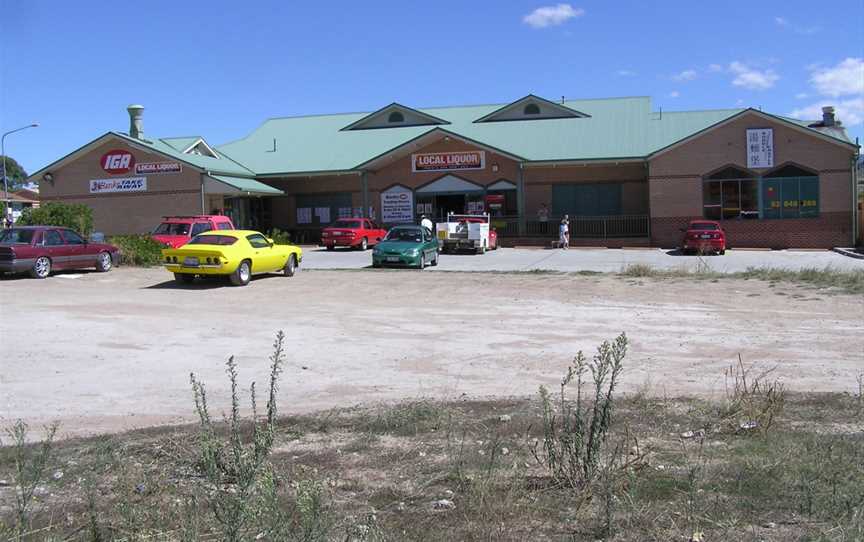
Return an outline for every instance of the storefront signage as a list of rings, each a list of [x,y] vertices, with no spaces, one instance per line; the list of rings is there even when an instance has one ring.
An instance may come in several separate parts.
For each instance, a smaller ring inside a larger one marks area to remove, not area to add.
[[[769,168],[774,166],[773,128],[765,129],[747,129],[747,168]]]
[[[90,180],[90,193],[105,193],[128,192],[139,192],[147,190],[147,181],[146,177],[131,177],[129,178],[115,178],[95,180]]]
[[[485,168],[485,151],[470,151],[412,154],[412,172],[438,171],[461,170],[476,170]]]
[[[382,221],[387,224],[413,222],[414,216],[413,192],[406,187],[397,185],[381,193],[381,199]]]
[[[176,162],[153,162],[149,163],[139,163],[135,165],[135,174],[158,174],[179,173],[183,170],[181,164]]]
[[[106,152],[101,158],[100,163],[103,170],[110,174],[122,174],[129,173],[135,167],[135,158],[129,151],[118,149]]]

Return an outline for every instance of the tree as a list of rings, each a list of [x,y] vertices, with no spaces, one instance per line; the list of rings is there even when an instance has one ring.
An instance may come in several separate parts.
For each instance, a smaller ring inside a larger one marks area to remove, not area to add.
[[[22,166],[13,158],[7,155],[5,158],[6,167],[8,171],[8,184],[10,190],[17,188],[24,184],[28,175]],[[2,179],[2,158],[0,158],[0,179]]]

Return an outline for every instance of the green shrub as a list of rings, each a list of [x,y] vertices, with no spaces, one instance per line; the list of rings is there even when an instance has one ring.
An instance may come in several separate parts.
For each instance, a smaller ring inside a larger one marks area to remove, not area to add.
[[[37,208],[30,208],[24,209],[17,223],[21,225],[49,225],[69,228],[75,230],[85,237],[89,237],[93,230],[93,215],[92,210],[89,206],[82,204],[69,204],[57,202],[48,202]]]
[[[122,265],[145,266],[160,265],[162,257],[161,250],[164,248],[162,244],[145,235],[126,235],[112,237],[107,241],[120,248],[120,262]]]
[[[274,228],[267,232],[267,237],[273,240],[276,245],[286,245],[291,243],[291,238],[290,233],[281,230],[277,228]]]

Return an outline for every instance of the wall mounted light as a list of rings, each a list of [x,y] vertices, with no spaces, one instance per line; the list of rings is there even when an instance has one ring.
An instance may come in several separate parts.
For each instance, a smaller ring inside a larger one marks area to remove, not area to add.
[[[47,182],[53,186],[54,181],[53,174],[49,172],[43,175],[42,179]]]
[[[491,168],[493,172],[498,172],[499,168],[499,166],[497,163],[493,163]]]

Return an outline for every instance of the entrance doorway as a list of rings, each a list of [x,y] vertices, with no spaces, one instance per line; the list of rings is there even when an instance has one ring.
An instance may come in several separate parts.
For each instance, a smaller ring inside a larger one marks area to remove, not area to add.
[[[466,206],[466,194],[453,194],[449,195],[435,195],[433,204],[436,220],[442,220],[446,219],[447,215],[451,213],[456,214],[461,214],[465,212]]]

